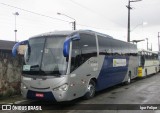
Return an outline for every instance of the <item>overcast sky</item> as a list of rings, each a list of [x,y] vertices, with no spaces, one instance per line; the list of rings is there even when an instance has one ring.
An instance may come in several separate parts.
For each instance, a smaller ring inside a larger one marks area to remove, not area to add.
[[[17,12],[20,14],[17,17],[17,40],[20,41],[27,39],[32,36],[46,32],[57,30],[72,30],[72,23],[68,23],[74,21],[73,20],[61,15],[57,15],[57,12],[63,13],[75,19],[77,23],[77,29],[89,29],[93,30],[113,36],[115,38],[125,41],[127,41],[127,14],[128,14],[126,6],[128,4],[128,0],[0,0],[0,28],[1,26],[0,35],[0,40],[10,40],[14,41],[15,39],[14,33],[15,25],[15,17],[12,13]],[[142,39],[149,38],[149,49],[152,43],[154,52],[158,50],[158,40],[157,36],[160,31],[160,0],[143,0],[143,1],[131,3],[132,8],[131,13],[131,40]],[[146,49],[146,41],[138,43],[138,47]],[[64,19],[66,21],[60,21]],[[47,16],[52,17],[48,18]]]

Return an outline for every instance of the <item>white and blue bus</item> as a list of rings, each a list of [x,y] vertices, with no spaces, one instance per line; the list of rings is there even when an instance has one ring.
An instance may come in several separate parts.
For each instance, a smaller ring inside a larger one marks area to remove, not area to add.
[[[158,57],[159,63],[159,72],[160,70],[160,51],[156,52],[158,53]]]
[[[75,99],[83,96],[87,99],[92,98],[95,94],[95,92],[125,82],[130,83],[133,78],[137,77],[138,71],[138,53],[136,45],[126,42],[115,39],[110,36],[89,30],[79,30],[75,31],[59,31],[51,32],[32,37],[25,41],[18,43],[14,46],[12,51],[15,56],[16,52],[16,48],[22,43],[27,43],[27,48],[24,57],[24,62],[21,80],[22,80],[21,87],[21,91],[23,96],[28,99],[50,100],[59,101],[67,101]]]

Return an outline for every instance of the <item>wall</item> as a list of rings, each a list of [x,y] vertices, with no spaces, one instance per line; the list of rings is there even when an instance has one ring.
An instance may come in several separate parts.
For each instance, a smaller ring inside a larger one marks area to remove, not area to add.
[[[0,98],[10,96],[16,94],[20,94],[20,81],[22,65],[23,61],[21,56],[13,57],[12,56],[11,51],[0,51]]]

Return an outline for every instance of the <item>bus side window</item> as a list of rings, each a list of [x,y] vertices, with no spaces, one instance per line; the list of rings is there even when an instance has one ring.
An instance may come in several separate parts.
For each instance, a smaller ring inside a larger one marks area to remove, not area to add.
[[[141,57],[141,66],[144,67],[145,61],[145,56],[143,54]]]
[[[81,33],[80,36],[80,40],[72,41],[72,50],[71,65],[71,72],[75,70],[76,69],[90,58],[96,56],[97,54],[96,40],[94,35]]]
[[[88,59],[97,55],[97,49],[95,35],[82,33],[81,32],[80,37],[81,38],[79,44],[81,51],[82,62],[80,63],[83,63],[88,60]]]
[[[98,35],[98,39],[99,49],[99,54],[102,55],[110,55],[113,53],[111,52],[115,50],[114,48],[113,50],[111,43],[112,45],[113,40],[112,42],[112,39],[104,36]]]
[[[79,67],[81,59],[81,55],[79,47],[79,42],[77,39],[76,41],[72,41],[72,49],[71,62],[71,72],[75,70],[75,69]]]

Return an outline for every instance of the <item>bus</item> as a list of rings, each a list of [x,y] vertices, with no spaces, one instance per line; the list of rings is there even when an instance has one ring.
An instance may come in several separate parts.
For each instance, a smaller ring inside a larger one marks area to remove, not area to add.
[[[69,101],[80,97],[84,97],[85,99],[89,99],[94,96],[96,91],[99,91],[107,88],[124,82],[125,83],[129,84],[133,78],[137,77],[138,71],[138,53],[137,46],[133,44],[115,39],[108,35],[89,30],[79,30],[75,31],[57,31],[41,34],[30,38],[26,41],[17,43],[14,47],[12,51],[15,56],[16,52],[16,49],[20,44],[25,42],[27,44],[27,48],[24,57],[24,63],[22,71],[21,84],[21,92],[23,96],[28,99],[48,100],[60,102],[61,101]]]
[[[159,63],[159,72],[160,70],[160,51],[158,51],[158,55]]]
[[[144,49],[138,51],[139,59],[139,64],[138,73],[138,77],[146,77],[148,75],[154,74],[158,72],[159,72],[159,62],[158,53],[156,52],[151,51],[147,50],[142,50]]]

